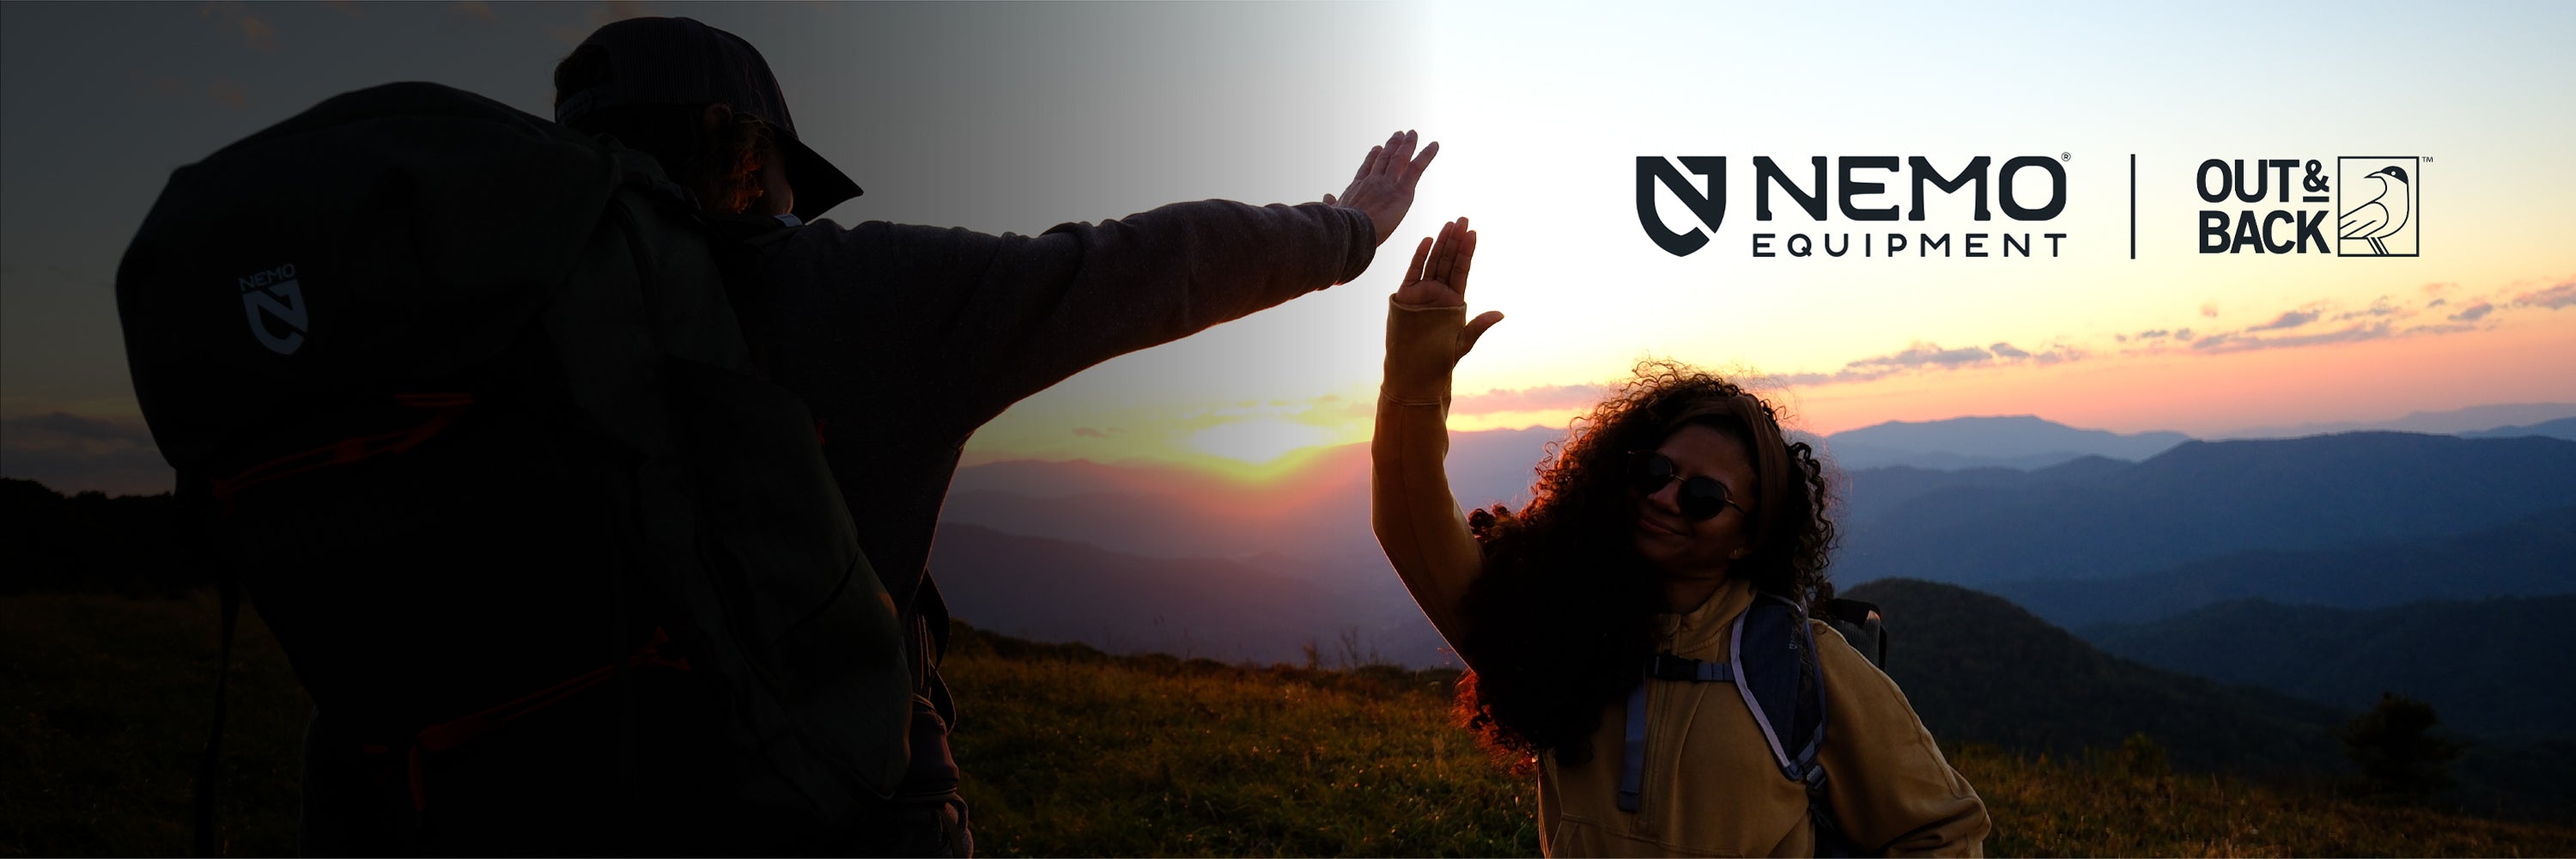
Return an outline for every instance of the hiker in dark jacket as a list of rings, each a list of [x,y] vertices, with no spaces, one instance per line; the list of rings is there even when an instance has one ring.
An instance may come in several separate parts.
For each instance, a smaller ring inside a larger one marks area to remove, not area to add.
[[[557,121],[653,154],[713,218],[743,235],[728,276],[747,337],[774,382],[800,395],[817,420],[827,457],[870,559],[909,624],[917,685],[910,775],[882,814],[881,841],[853,847],[911,855],[964,855],[972,849],[946,736],[957,715],[937,669],[949,621],[925,567],[940,507],[967,438],[1012,404],[1108,358],[1180,338],[1360,275],[1408,210],[1416,183],[1437,151],[1405,131],[1372,149],[1347,189],[1316,204],[1256,206],[1220,200],[1180,203],[1097,224],[1064,224],[1032,236],[874,222],[851,226],[807,221],[860,193],[856,184],[798,140],[780,89],[755,49],[736,36],[689,19],[641,18],[603,26],[556,69]]]

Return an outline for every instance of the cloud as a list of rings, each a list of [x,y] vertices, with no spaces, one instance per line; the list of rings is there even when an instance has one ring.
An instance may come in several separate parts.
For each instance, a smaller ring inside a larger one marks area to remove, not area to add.
[[[2402,308],[2392,302],[2390,297],[2383,296],[2374,300],[2370,306],[2361,309],[2343,312],[2334,317],[2337,322],[2364,317],[2386,317],[2403,313]]]
[[[2540,290],[2524,293],[2516,297],[2513,302],[2516,306],[2533,306],[2556,310],[2576,305],[2576,279]]]
[[[207,96],[220,103],[236,108],[246,107],[249,100],[246,90],[238,83],[228,80],[216,80],[207,85]]]
[[[249,9],[244,3],[224,1],[201,5],[200,18],[218,18],[220,31],[229,37],[236,35],[251,49],[266,52],[275,52],[279,47],[279,35],[275,27]]]
[[[1764,381],[1783,387],[1865,382],[1903,373],[2010,366],[2020,364],[2046,366],[2089,358],[2090,352],[2064,344],[2053,345],[2037,353],[2001,341],[1985,347],[1944,348],[1933,342],[1917,341],[1898,352],[1851,361],[1839,370],[1828,373],[1811,372],[1769,375]]]
[[[2091,355],[2087,351],[2066,346],[2058,346],[2034,356],[2033,360],[2037,365],[2045,366],[2081,360]]]
[[[79,416],[59,411],[38,415],[30,415],[0,420],[0,432],[14,438],[18,433],[38,433],[84,440],[149,446],[153,442],[148,427],[139,419],[112,420]]]
[[[277,34],[273,26],[256,16],[244,15],[239,21],[246,43],[254,49],[266,52],[275,52],[278,47]]]
[[[2421,325],[2399,332],[2400,336],[2423,334],[2439,334],[2458,333],[2479,330],[2481,326],[2468,322],[2450,322]]]
[[[2317,311],[2286,311],[2270,322],[2250,327],[2246,331],[2251,332],[2273,330],[2284,330],[2303,326],[2318,319],[2320,315]]]
[[[1611,386],[1591,384],[1536,386],[1516,389],[1498,389],[1457,397],[1453,401],[1452,411],[1470,413],[1545,411],[1589,408],[1616,392]]]
[[[1903,373],[2000,367],[2019,365],[2047,366],[2082,360],[2091,356],[2092,352],[2059,342],[2037,353],[2006,342],[1997,342],[1986,347],[1944,348],[1933,342],[1917,341],[1898,352],[1851,361],[1837,371],[1774,374],[1763,377],[1766,383],[1783,387],[1867,382]]]
[[[1878,367],[1907,368],[1930,366],[1953,366],[1990,361],[1996,356],[1984,348],[1971,346],[1954,349],[1944,349],[1935,343],[1917,341],[1901,352],[1854,361],[1847,365],[1847,369],[1858,369]]]
[[[2259,326],[2240,332],[2212,335],[2192,345],[2194,350],[2210,354],[2222,354],[2262,349],[2307,346],[2380,339],[2393,335],[2389,322],[2381,321],[2351,326],[2337,331],[2265,338],[2249,336],[2253,331],[2270,330],[2273,326]]]
[[[37,480],[61,492],[98,490],[119,494],[149,494],[170,490],[174,475],[153,444],[147,427],[139,418],[105,419],[55,412],[0,420],[0,476]]]
[[[1109,430],[1105,431],[1094,427],[1085,426],[1073,429],[1072,434],[1078,437],[1107,438],[1117,434],[1119,430]]]
[[[2020,347],[2006,341],[1979,347],[1946,348],[1930,341],[1915,341],[1903,350],[1851,361],[1835,371],[1774,374],[1767,381],[1784,386],[1809,386],[1867,382],[1895,375],[1930,371],[2026,366],[2046,366],[2096,358],[2095,348],[2110,357],[2182,354],[2212,355],[2487,330],[2507,315],[2528,308],[2560,309],[2576,306],[2576,280],[2562,277],[2510,283],[2485,296],[2435,297],[2419,308],[2403,295],[2382,295],[2359,307],[2335,298],[2310,302],[2244,328],[2205,332],[2192,328],[2157,328],[2051,340],[2043,350]],[[2421,291],[2431,294],[2461,290],[2459,283],[2426,283]],[[2203,317],[2219,317],[2218,302],[2208,301],[2198,308]],[[2425,311],[2451,306],[2447,318],[2431,318]]]

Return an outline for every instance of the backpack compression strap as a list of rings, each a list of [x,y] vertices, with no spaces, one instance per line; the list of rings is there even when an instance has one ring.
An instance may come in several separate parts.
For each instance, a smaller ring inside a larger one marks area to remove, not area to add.
[[[207,857],[220,855],[215,832],[215,793],[220,775],[220,751],[228,707],[228,680],[241,598],[239,588],[228,567],[219,582],[222,610],[218,678],[212,722],[208,739],[203,749],[192,798],[195,856]]]
[[[1732,623],[1729,662],[1708,662],[1660,652],[1649,659],[1637,686],[1630,693],[1623,742],[1622,773],[1617,804],[1622,811],[1636,812],[1641,806],[1646,727],[1647,684],[1653,680],[1734,684],[1754,717],[1785,777],[1807,784],[1812,795],[1822,788],[1824,770],[1817,761],[1825,731],[1821,678],[1807,678],[1810,665],[1798,652],[1814,653],[1814,637],[1804,615],[1783,600],[1776,608],[1757,601]],[[1769,633],[1777,623],[1788,623],[1786,653],[1765,650],[1760,660],[1767,669],[1784,657],[1793,664],[1791,701],[1768,707],[1754,687],[1759,679],[1777,678],[1777,669],[1763,671],[1758,678],[1744,664],[1746,626],[1758,612],[1764,615],[1762,632]],[[1815,726],[1801,738],[1795,714],[1801,686],[1809,686],[1813,695]],[[1793,754],[1783,742],[1781,733],[1791,733],[1788,741],[1800,744]]]
[[[1686,659],[1670,653],[1658,653],[1649,660],[1646,673],[1630,693],[1624,738],[1623,767],[1617,803],[1620,810],[1634,812],[1640,809],[1646,730],[1646,691],[1649,678],[1676,681],[1732,683],[1735,676],[1732,664]]]

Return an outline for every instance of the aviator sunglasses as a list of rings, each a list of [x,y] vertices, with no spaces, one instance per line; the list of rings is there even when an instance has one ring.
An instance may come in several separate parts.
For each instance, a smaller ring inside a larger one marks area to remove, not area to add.
[[[1726,486],[1709,476],[1695,476],[1682,480],[1677,499],[1679,510],[1684,517],[1695,522],[1714,518],[1730,505],[1750,517],[1750,512],[1730,499]],[[1641,494],[1651,495],[1678,477],[1678,466],[1671,458],[1657,451],[1630,451],[1635,463],[1635,485]]]

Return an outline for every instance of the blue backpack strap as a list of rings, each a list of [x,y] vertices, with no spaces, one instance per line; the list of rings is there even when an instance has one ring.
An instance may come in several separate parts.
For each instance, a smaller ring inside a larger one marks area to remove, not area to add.
[[[1816,662],[1814,634],[1805,616],[1793,603],[1765,593],[1735,623],[1730,649],[1738,689],[1786,778],[1804,783],[1818,770],[1816,761],[1825,732],[1822,682]]]
[[[1660,653],[1649,660],[1646,675],[1653,678],[1681,682],[1733,682],[1735,676],[1733,666],[1728,663],[1686,659],[1670,653]]]
[[[1623,768],[1617,801],[1618,807],[1623,811],[1634,812],[1639,810],[1641,803],[1642,773],[1646,732],[1647,678],[1642,676],[1629,697],[1623,752]]]
[[[1654,679],[1682,682],[1734,682],[1735,667],[1727,663],[1686,659],[1670,653],[1658,653],[1648,661],[1645,673],[1630,695],[1624,740],[1623,765],[1618,804],[1622,810],[1633,812],[1640,808],[1646,727],[1646,690],[1648,681]]]

